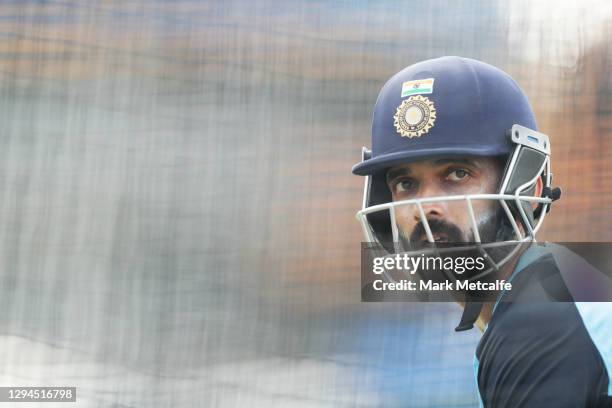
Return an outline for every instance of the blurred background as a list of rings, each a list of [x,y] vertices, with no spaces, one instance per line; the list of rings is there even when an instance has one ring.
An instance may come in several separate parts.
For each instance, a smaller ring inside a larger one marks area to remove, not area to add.
[[[608,0],[502,1],[215,1],[41,1],[20,0],[0,2],[0,350],[0,386],[77,386],[77,407],[409,406],[414,407],[469,407],[478,405],[472,363],[479,332],[453,333],[460,310],[451,304],[359,303],[360,228],[353,216],[361,204],[362,180],[349,172],[369,138],[371,111],[380,88],[393,73],[420,60],[449,54],[476,58],[503,68],[523,86],[537,114],[540,130],[552,136],[555,183],[565,191],[545,224],[542,239],[558,241],[612,241],[612,75],[612,9]]]

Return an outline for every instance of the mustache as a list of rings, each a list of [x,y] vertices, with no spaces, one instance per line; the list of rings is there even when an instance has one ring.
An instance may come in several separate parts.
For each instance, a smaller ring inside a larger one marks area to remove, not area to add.
[[[428,219],[427,222],[433,235],[443,235],[448,242],[462,242],[464,237],[460,228],[455,224],[439,219]],[[409,237],[410,246],[418,248],[428,244],[428,242],[423,242],[423,238],[426,237],[426,231],[423,221],[417,223]]]

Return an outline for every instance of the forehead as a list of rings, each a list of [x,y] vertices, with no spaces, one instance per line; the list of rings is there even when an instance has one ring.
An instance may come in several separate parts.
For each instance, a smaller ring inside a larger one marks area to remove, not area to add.
[[[389,179],[401,174],[420,172],[435,171],[442,167],[445,167],[452,164],[463,165],[479,170],[485,171],[497,174],[500,168],[500,159],[495,157],[461,156],[463,157],[442,157],[420,160],[394,166],[387,171],[387,178]]]

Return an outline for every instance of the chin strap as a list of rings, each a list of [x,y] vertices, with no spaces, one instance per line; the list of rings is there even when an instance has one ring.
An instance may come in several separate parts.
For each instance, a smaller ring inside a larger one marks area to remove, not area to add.
[[[479,301],[470,301],[465,304],[463,312],[460,323],[454,330],[458,332],[472,329],[474,324],[478,318],[480,314],[482,309],[483,303]]]
[[[481,312],[484,302],[473,300],[466,302],[464,308],[461,319],[458,326],[455,329],[456,332],[469,330],[472,329]],[[561,197],[561,189],[558,187],[555,188],[545,187],[542,192],[542,197],[550,198],[553,202],[557,200]],[[544,206],[541,203],[534,212],[534,217],[537,218],[540,216]],[[546,212],[550,211],[551,205],[549,205]]]

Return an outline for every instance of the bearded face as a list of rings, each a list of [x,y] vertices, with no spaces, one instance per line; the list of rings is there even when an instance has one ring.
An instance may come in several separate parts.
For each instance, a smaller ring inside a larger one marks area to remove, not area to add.
[[[424,215],[434,240],[436,248],[454,249],[448,252],[455,257],[475,257],[482,256],[477,247],[469,244],[476,243],[476,232],[482,243],[490,243],[511,240],[514,234],[504,221],[506,216],[498,202],[494,200],[472,200],[472,207],[476,224],[475,229],[465,200],[449,201],[422,202],[422,213],[416,204],[399,205],[394,208],[400,241],[404,250],[411,251],[433,247],[427,238],[425,223],[422,219]],[[440,197],[455,195],[489,194],[497,192],[502,172],[502,161],[495,158],[471,158],[444,158],[420,161],[391,168],[387,174],[387,183],[394,201]],[[494,260],[499,260],[509,253],[511,248],[501,247],[487,251]],[[468,273],[461,278],[468,279],[475,275]]]
[[[387,185],[392,194],[393,201],[439,197],[455,195],[487,194],[496,192],[501,176],[501,168],[500,161],[492,157],[475,158],[445,158],[420,161],[393,167],[387,172]],[[474,233],[465,201],[439,201],[422,204],[425,217],[428,221],[436,242],[468,242],[474,240]],[[420,211],[416,205],[397,206],[395,217],[401,236],[413,247],[426,240],[425,228],[422,222]],[[495,237],[495,225],[500,206],[490,200],[473,200],[472,205],[482,241],[487,234],[492,241]]]

